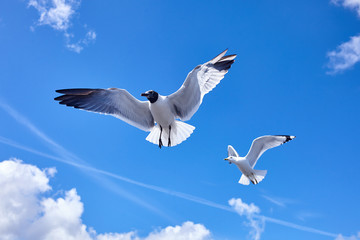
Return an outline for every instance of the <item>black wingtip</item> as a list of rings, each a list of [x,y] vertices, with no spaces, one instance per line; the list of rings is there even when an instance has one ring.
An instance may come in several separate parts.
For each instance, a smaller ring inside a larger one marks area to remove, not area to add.
[[[55,90],[55,92],[60,93],[66,93],[64,92],[68,89],[57,89],[59,90]]]
[[[276,136],[286,137],[285,141],[283,143],[289,142],[290,141],[296,138],[296,136],[288,135],[273,135]]]
[[[285,143],[290,141],[294,139],[295,137],[296,139],[296,136],[286,135],[285,134],[286,140],[283,142]]]

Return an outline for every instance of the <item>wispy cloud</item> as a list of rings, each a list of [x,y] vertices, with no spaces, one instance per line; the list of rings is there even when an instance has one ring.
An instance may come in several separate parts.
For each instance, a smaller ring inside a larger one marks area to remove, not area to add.
[[[75,52],[80,53],[83,49],[86,46],[95,41],[96,37],[96,35],[95,31],[89,30],[91,31],[88,31],[83,39],[81,39],[74,43],[71,42],[71,38],[74,37],[70,34],[65,34],[67,43],[66,42],[66,47],[71,50]]]
[[[328,68],[331,70],[327,72],[330,74],[333,74],[341,72],[350,68],[360,61],[360,35],[356,36],[352,36],[348,42],[343,43],[336,48],[336,50],[328,52],[327,55],[329,59],[328,66]]]
[[[23,126],[41,140],[46,143],[49,148],[53,151],[58,154],[65,159],[69,159],[68,160],[73,162],[84,163],[84,161],[79,158],[54,141],[38,128],[22,114],[12,107],[4,102],[4,101],[0,99],[0,108],[1,108],[7,113],[16,121]]]
[[[296,217],[301,220],[304,221],[307,219],[312,218],[320,218],[322,215],[318,213],[310,211],[301,211],[295,215],[297,216]]]
[[[261,195],[263,198],[271,202],[276,205],[280,206],[281,207],[286,207],[285,200],[277,198],[266,196],[268,195]]]
[[[274,223],[280,225],[291,228],[306,232],[308,232],[321,235],[330,237],[334,238],[338,236],[339,234],[332,233],[309,227],[300,225],[286,221],[270,217],[264,216],[263,216],[266,222]]]
[[[86,33],[85,37],[73,43],[74,34],[70,33],[69,30],[72,25],[71,21],[76,12],[80,5],[80,0],[29,0],[28,6],[34,8],[38,11],[40,16],[37,22],[37,25],[47,25],[57,31],[63,32],[65,39],[67,48],[72,51],[79,53],[83,50],[84,47],[91,43],[95,41],[96,37],[95,31],[91,30]]]
[[[244,224],[248,225],[251,229],[250,234],[253,240],[259,240],[263,231],[265,226],[265,222],[263,217],[258,214],[260,214],[260,210],[254,203],[248,204],[244,202],[243,202],[241,198],[233,198],[228,201],[229,205],[233,207],[237,213],[241,216],[245,216],[247,219],[249,221]]]
[[[343,7],[351,9],[356,11],[359,17],[360,17],[360,0],[331,0],[331,3],[338,5],[342,5]]]

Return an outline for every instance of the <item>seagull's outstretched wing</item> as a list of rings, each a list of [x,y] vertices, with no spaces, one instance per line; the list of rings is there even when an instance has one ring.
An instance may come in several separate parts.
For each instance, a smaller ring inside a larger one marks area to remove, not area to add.
[[[228,70],[234,62],[236,55],[232,55],[224,56],[228,50],[225,50],[209,62],[199,65],[192,70],[188,75],[185,81],[179,90],[174,93],[168,96],[169,101],[172,106],[172,110],[176,117],[184,121],[189,120],[194,114],[198,109],[202,102],[204,95],[211,91],[224,77]]]
[[[230,145],[228,145],[228,157],[232,156],[236,157],[240,157],[239,156],[235,149]]]
[[[149,103],[144,101],[139,101],[124,89],[111,88],[107,89],[82,89],[69,89],[57,90],[55,91],[64,95],[54,98],[61,104],[89,111],[112,115],[126,122],[127,123],[145,131],[150,131],[154,125],[154,120],[149,108]]]
[[[248,159],[249,163],[252,168],[254,167],[258,159],[266,150],[276,147],[291,140],[295,138],[295,136],[285,135],[270,135],[268,136],[264,136],[256,138],[252,143],[252,145],[246,157]]]

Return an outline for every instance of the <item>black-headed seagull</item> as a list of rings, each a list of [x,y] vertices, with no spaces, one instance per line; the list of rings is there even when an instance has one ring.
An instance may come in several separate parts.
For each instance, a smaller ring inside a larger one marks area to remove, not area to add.
[[[249,185],[251,180],[252,184],[257,184],[263,180],[268,170],[257,170],[253,169],[261,155],[267,150],[276,147],[285,143],[295,138],[295,136],[285,135],[267,135],[269,136],[264,136],[256,138],[252,143],[251,147],[248,153],[245,157],[240,157],[234,148],[230,144],[228,147],[228,157],[223,160],[228,160],[230,164],[233,163],[237,166],[242,173],[239,183],[245,185]]]
[[[76,89],[69,89],[55,90],[63,95],[55,98],[60,104],[89,111],[112,115],[142,130],[151,132],[145,139],[159,146],[174,146],[186,140],[192,133],[195,127],[183,122],[189,120],[198,109],[202,102],[204,95],[211,91],[224,77],[228,70],[234,62],[236,55],[229,55],[225,56],[227,49],[213,59],[205,63],[194,68],[188,75],[182,86],[174,93],[167,96],[163,96],[152,90],[142,93],[141,96],[147,97],[148,101],[140,101],[134,97],[124,89],[113,88],[105,89],[90,89],[86,88]],[[180,121],[174,119],[180,119]]]

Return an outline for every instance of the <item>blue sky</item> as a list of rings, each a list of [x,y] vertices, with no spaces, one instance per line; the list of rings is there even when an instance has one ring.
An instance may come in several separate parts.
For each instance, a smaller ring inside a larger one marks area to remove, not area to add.
[[[194,239],[354,239],[360,239],[360,201],[358,172],[360,167],[358,150],[360,83],[360,0],[296,1],[183,1],[179,2],[149,1],[7,0],[0,2],[0,154],[2,183],[15,189],[0,193],[2,199],[17,198],[25,206],[38,206],[40,215],[20,215],[35,223],[26,226],[30,233],[27,239],[47,239],[57,223],[60,230],[67,227],[42,204],[45,199],[57,206],[65,216],[68,212],[60,207],[68,206],[78,214],[71,215],[79,228],[87,226],[75,239],[158,239],[176,239],[182,234],[194,233]],[[230,71],[216,88],[206,96],[198,111],[188,123],[196,127],[190,138],[176,147],[161,149],[145,140],[147,134],[115,118],[64,107],[53,100],[56,89],[81,87],[94,88],[118,87],[126,89],[139,99],[142,92],[152,89],[165,96],[177,90],[194,67],[211,59],[226,48],[238,56]],[[241,156],[246,154],[253,138],[269,134],[289,134],[298,136],[295,140],[265,153],[255,168],[269,170],[266,178],[258,185],[243,186],[237,183],[241,173],[235,167],[224,162],[227,145],[232,144]],[[0,229],[0,238],[23,239],[19,231],[23,225],[14,221]],[[44,228],[42,233],[33,230],[41,221],[55,224]],[[35,178],[43,181],[35,181],[31,192],[23,191]],[[24,192],[33,196],[33,202],[29,203]],[[20,182],[17,172],[24,176]],[[5,161],[15,158],[23,161]],[[8,206],[5,200],[0,207]],[[68,204],[60,205],[61,199]]]

